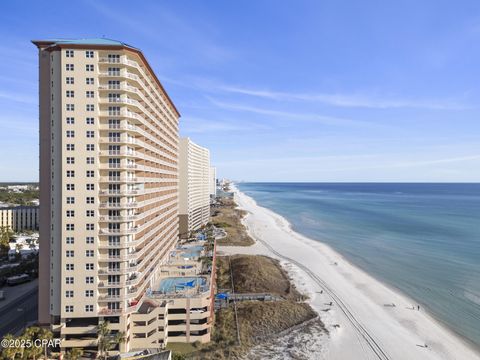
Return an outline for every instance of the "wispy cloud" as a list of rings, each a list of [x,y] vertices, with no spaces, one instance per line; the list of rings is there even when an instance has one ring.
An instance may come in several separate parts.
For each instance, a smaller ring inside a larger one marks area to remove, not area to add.
[[[154,2],[149,4],[149,9],[144,8],[143,13],[142,20],[138,21],[128,13],[122,13],[119,9],[115,10],[96,1],[88,1],[89,5],[103,16],[107,17],[128,28],[133,32],[142,36],[152,42],[175,51],[180,51],[192,57],[201,57],[203,61],[219,62],[228,60],[234,58],[234,52],[230,49],[215,42],[209,34],[208,27],[198,23],[192,25],[191,21],[186,21],[162,5],[158,5]]]
[[[299,121],[306,121],[319,123],[332,126],[342,126],[376,128],[391,128],[391,126],[364,121],[323,115],[312,113],[293,112],[281,110],[270,109],[261,107],[229,102],[225,102],[211,97],[207,97],[212,104],[220,108],[229,110],[247,112],[270,116],[271,117],[277,117],[286,118]]]
[[[202,77],[191,77],[186,80],[165,78],[164,80],[175,85],[194,89],[209,93],[227,93],[243,95],[277,101],[304,102],[319,103],[335,107],[348,108],[391,109],[409,108],[433,110],[464,110],[476,108],[476,106],[454,98],[438,99],[416,99],[397,96],[392,96],[380,95],[376,92],[339,93],[315,92],[290,92],[239,86],[226,84],[213,79]]]
[[[283,92],[267,90],[262,90],[222,85],[218,89],[228,92],[281,101],[299,101],[318,102],[333,106],[342,107],[373,108],[379,109],[400,108],[418,108],[436,110],[458,110],[467,109],[473,107],[450,99],[440,100],[407,99],[403,98],[388,98],[370,94],[359,94],[321,93]]]
[[[379,169],[411,168],[416,167],[427,167],[433,165],[446,164],[459,163],[473,161],[480,161],[480,155],[474,154],[476,155],[470,155],[457,157],[434,159],[423,160],[417,161],[390,161],[386,163],[375,165],[370,166],[370,165],[354,167],[332,168],[328,169],[328,171],[336,171],[340,172],[345,171],[370,170]]]
[[[13,101],[21,103],[29,104],[33,105],[38,104],[38,99],[32,96],[27,95],[24,93],[20,93],[8,92],[0,91],[0,97],[1,99],[5,99],[9,101]]]
[[[205,119],[196,117],[188,117],[182,120],[182,131],[189,133],[203,133],[236,132],[241,131],[264,130],[268,128],[266,125],[258,124],[247,123],[243,121],[239,121],[231,122],[233,121],[210,120]]]

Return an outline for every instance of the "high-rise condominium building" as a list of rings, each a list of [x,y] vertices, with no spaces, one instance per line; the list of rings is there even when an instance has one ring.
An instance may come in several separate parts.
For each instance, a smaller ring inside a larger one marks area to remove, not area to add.
[[[178,239],[178,126],[179,114],[140,50],[120,42],[103,39],[87,40],[52,40],[32,41],[39,48],[40,104],[40,261],[39,323],[51,325],[55,338],[61,337],[63,349],[77,347],[97,349],[97,328],[101,322],[108,321],[113,332],[124,331],[126,341],[120,348],[128,351],[132,338],[132,318],[146,291],[159,275],[159,268]]]
[[[210,190],[210,194],[211,198],[215,198],[216,196],[216,177],[217,179],[216,171],[216,167],[211,166],[210,169],[209,182],[210,180],[209,186]]]
[[[179,208],[180,230],[180,236],[185,237],[192,231],[195,230],[208,223],[210,218],[210,155],[209,150],[194,143],[188,138],[181,138],[179,149]]]

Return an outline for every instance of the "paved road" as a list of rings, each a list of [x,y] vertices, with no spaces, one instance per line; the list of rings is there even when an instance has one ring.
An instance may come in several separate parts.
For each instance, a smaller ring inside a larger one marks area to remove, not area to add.
[[[9,333],[14,334],[21,331],[25,326],[26,323],[36,321],[38,317],[38,288],[35,287],[19,297],[0,310],[0,338]],[[22,312],[18,311],[19,307],[24,310]]]

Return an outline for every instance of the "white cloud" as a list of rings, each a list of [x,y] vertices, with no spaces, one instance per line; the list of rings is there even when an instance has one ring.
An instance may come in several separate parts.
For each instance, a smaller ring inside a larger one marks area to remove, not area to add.
[[[227,86],[220,86],[219,89],[228,92],[282,101],[299,101],[318,102],[333,106],[342,107],[377,108],[377,109],[400,108],[419,108],[435,110],[458,110],[467,109],[473,107],[449,99],[441,100],[428,100],[416,99],[394,98],[387,98],[369,94],[311,93],[304,93],[284,92],[265,90],[259,90],[239,87]]]

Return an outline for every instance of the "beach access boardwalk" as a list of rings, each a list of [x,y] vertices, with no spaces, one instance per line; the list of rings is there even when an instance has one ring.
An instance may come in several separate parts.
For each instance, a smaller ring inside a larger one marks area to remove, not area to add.
[[[234,302],[251,301],[260,301],[264,302],[279,301],[285,300],[281,297],[273,294],[267,293],[233,293],[223,292],[219,291],[216,296],[215,301],[215,310],[231,306]]]

